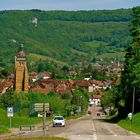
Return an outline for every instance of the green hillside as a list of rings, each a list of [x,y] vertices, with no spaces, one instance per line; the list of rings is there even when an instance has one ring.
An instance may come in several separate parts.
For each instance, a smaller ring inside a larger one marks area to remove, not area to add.
[[[131,19],[131,9],[121,9],[117,10],[113,10],[81,11],[42,11],[38,10],[22,11],[0,11],[0,67],[5,67],[10,66],[14,60],[14,56],[17,51],[20,44],[24,44],[24,49],[28,57],[29,65],[36,61],[45,60],[56,63],[59,65],[72,65],[78,62],[88,61],[86,62],[90,63],[94,59],[107,57],[111,59],[116,57],[121,59],[124,55],[124,51],[128,46],[131,41],[129,34],[128,24]],[[32,22],[32,18],[36,17],[38,22],[36,27]],[[5,56],[7,57],[5,60]]]

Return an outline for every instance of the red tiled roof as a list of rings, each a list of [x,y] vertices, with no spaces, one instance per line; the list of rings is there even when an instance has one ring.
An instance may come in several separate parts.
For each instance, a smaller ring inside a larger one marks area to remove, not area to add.
[[[74,81],[76,83],[73,83],[77,86],[83,87],[87,87],[91,85],[90,84],[87,80],[78,80]]]
[[[67,86],[69,85],[63,84],[61,84],[57,86],[55,90],[57,93],[71,93],[72,91],[72,87]]]
[[[25,54],[23,50],[20,50],[22,51],[17,52],[16,56],[19,57],[25,57]]]
[[[91,80],[90,83],[93,84],[100,86],[104,86],[104,83],[100,81],[96,80]]]
[[[93,97],[91,98],[95,99],[99,99],[104,95],[100,94],[96,94],[91,96]]]
[[[42,80],[34,82],[31,86],[31,89],[37,88],[41,88],[40,91],[41,89],[43,93],[43,91],[46,92],[45,89],[48,89],[50,91],[55,91],[57,93],[71,93],[73,90],[74,89],[77,87],[83,87],[81,88],[87,89],[89,87],[90,83],[86,80],[74,80],[76,81],[70,80]]]
[[[37,76],[37,73],[35,72],[31,72],[30,71],[29,76]]]
[[[5,87],[6,82],[0,82],[0,91],[2,91]]]
[[[46,93],[46,94],[50,92],[50,90],[45,88],[32,88],[31,91],[34,92],[42,93]]]
[[[69,74],[69,75],[74,76],[78,75],[78,73],[74,71],[70,71]]]
[[[48,72],[42,72],[41,74],[45,77],[51,77],[52,75],[52,73]]]
[[[7,81],[6,83],[5,81],[5,87],[9,87],[9,88],[13,86],[15,84],[11,81]]]

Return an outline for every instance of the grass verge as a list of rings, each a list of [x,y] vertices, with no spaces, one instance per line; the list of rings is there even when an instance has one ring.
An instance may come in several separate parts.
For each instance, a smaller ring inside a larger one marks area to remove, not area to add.
[[[120,120],[118,123],[118,125],[126,129],[135,133],[140,134],[140,113],[136,113],[138,114],[135,114],[132,121],[131,121],[127,118],[123,120]]]
[[[0,134],[10,133],[10,132],[7,127],[6,127],[2,125],[0,125]]]
[[[21,124],[22,125],[31,125],[36,124],[42,122],[42,118],[32,118],[25,116],[20,117],[16,115],[13,115],[15,116],[11,118],[11,124],[12,128],[19,128]],[[0,115],[1,113],[0,120],[0,134],[7,133],[11,132],[7,129],[10,127],[10,120],[7,116],[6,110],[0,109]]]

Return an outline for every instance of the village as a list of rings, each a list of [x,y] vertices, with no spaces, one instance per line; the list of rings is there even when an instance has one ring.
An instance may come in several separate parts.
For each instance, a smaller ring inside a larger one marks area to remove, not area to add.
[[[96,0],[94,1],[90,0],[86,1],[58,1],[60,0],[42,1],[24,0],[20,2],[16,0],[12,1],[6,0],[0,4],[1,9],[0,14],[0,81],[0,139],[5,140],[23,140],[27,139],[32,140],[100,140],[139,140],[140,138],[140,58],[140,53],[139,49],[140,45],[140,4],[139,0],[123,2],[117,0],[115,1],[107,0],[100,2]]]
[[[28,85],[28,89],[25,89],[29,92],[34,92],[48,94],[49,92],[53,92],[59,95],[66,93],[73,94],[75,90],[79,88],[86,91],[90,93],[92,99],[99,99],[104,95],[105,91],[112,88],[112,87],[120,77],[121,73],[123,70],[123,65],[117,62],[118,63],[111,63],[111,65],[109,66],[104,66],[99,65],[95,66],[95,68],[97,71],[102,69],[103,70],[104,70],[105,75],[108,76],[110,75],[114,77],[114,78],[107,80],[109,79],[102,81],[94,79],[94,77],[85,77],[84,79],[76,80],[74,78],[64,79],[54,79],[51,72],[46,71],[37,73],[38,72],[28,72],[26,69],[27,74],[25,75],[22,74],[25,72],[19,74],[18,75],[16,71],[16,75],[14,74],[12,74],[8,75],[6,79],[1,79],[0,82],[0,93],[3,94],[7,91],[7,90],[16,88],[15,83],[15,82],[19,83],[19,80],[21,77],[21,81],[27,77],[26,80]],[[25,55],[25,54],[23,50],[21,49],[17,54],[18,61],[23,61],[21,58],[23,57],[24,59]],[[71,77],[75,77],[79,75],[79,73],[75,71],[69,71],[67,74]],[[22,89],[18,91],[23,91],[23,88],[20,88]],[[17,75],[20,77],[20,78],[17,77]]]

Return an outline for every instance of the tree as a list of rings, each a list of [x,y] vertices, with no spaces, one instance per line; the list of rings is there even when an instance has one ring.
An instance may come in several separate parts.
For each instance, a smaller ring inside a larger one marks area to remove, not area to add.
[[[41,61],[38,65],[38,72],[43,72],[44,70],[44,65]]]
[[[4,69],[0,71],[0,77],[2,78],[6,78],[9,74],[8,70]]]
[[[67,72],[69,71],[69,67],[67,66],[63,66],[61,69],[62,71]]]
[[[123,95],[124,100],[125,98],[126,113],[132,111],[132,99],[133,87],[136,87],[136,98],[140,98],[139,89],[140,91],[140,79],[139,81],[140,75],[140,6],[136,7],[135,7],[131,10],[133,10],[133,18],[130,26],[130,30],[132,38],[133,39],[131,45],[130,43],[130,47],[128,48],[125,56],[124,71],[122,74],[121,87],[121,88]],[[138,107],[139,106],[135,106],[135,111],[140,111]]]

